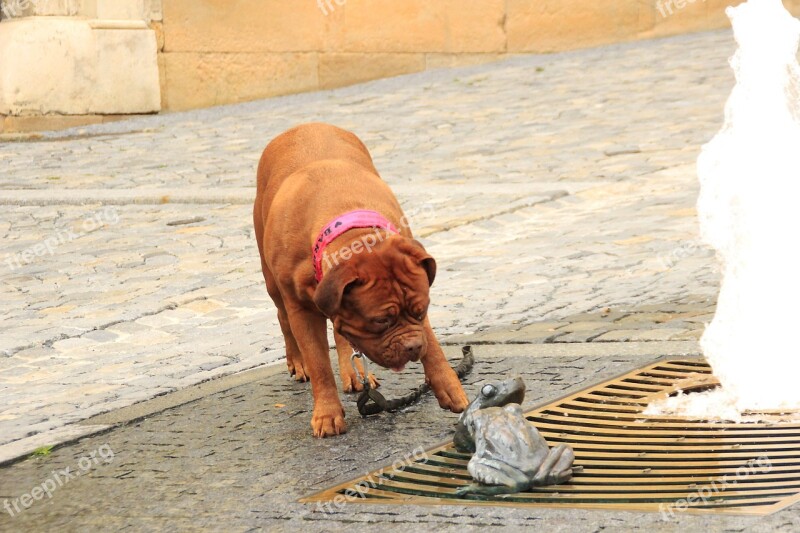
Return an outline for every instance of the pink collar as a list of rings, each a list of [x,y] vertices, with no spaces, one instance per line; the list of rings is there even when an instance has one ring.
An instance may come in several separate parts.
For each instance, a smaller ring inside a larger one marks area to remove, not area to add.
[[[354,210],[339,216],[324,226],[315,243],[313,250],[313,260],[316,280],[319,284],[323,277],[322,266],[322,259],[325,248],[335,239],[351,229],[362,228],[376,228],[384,229],[392,233],[396,234],[400,233],[387,219],[377,212],[368,210]]]

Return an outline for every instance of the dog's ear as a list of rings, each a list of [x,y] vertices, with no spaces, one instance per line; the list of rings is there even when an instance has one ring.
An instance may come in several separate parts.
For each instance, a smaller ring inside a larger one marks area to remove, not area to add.
[[[402,239],[400,246],[400,250],[404,253],[411,256],[426,272],[429,284],[430,287],[435,279],[437,268],[436,262],[434,258],[428,254],[422,244],[418,241],[414,239]]]
[[[357,273],[351,268],[341,265],[334,268],[327,272],[322,280],[317,287],[313,298],[314,302],[320,311],[330,318],[331,318],[339,311],[344,293],[349,288],[355,285],[358,281]]]

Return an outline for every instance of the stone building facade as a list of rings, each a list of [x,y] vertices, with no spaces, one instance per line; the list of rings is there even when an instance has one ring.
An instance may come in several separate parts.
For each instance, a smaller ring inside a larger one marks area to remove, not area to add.
[[[741,0],[450,0],[0,0],[0,131],[27,131],[114,120],[120,116],[189,109],[335,87],[434,68],[493,61],[510,55],[552,52],[724,27],[729,25],[723,9]],[[800,0],[783,0],[796,16],[800,13]]]

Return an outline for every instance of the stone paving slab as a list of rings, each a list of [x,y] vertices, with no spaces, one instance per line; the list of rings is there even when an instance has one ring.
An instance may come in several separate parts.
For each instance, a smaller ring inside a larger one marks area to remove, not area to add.
[[[311,399],[307,384],[294,383],[281,367],[275,375],[263,374],[256,380],[150,416],[145,419],[6,468],[0,478],[0,500],[13,502],[67,467],[81,474],[16,514],[0,513],[0,531],[33,531],[57,527],[69,531],[103,530],[350,531],[361,526],[391,531],[427,530],[468,531],[500,525],[513,530],[536,528],[545,531],[591,532],[602,531],[796,531],[800,524],[800,505],[767,517],[677,515],[673,518],[655,514],[543,509],[480,508],[457,506],[428,507],[343,504],[329,509],[315,504],[298,504],[296,499],[392,463],[421,446],[425,450],[451,438],[456,415],[441,411],[430,396],[404,412],[363,419],[357,417],[352,396],[344,401],[350,433],[335,439],[315,440],[309,430]],[[639,344],[626,344],[476,347],[476,365],[466,384],[472,396],[483,381],[518,373],[525,379],[528,390],[525,405],[532,407],[654,361],[654,354],[687,356],[687,345]],[[392,395],[405,392],[423,378],[416,368],[385,380],[385,393]],[[89,463],[92,453],[104,459]]]
[[[604,308],[594,312],[582,313],[554,320],[537,321],[527,325],[513,324],[509,326],[489,329],[469,335],[454,335],[447,338],[449,343],[494,344],[565,343],[578,343],[676,341],[698,341],[708,323],[712,320],[716,306],[714,297],[703,298],[691,296],[680,300],[676,299],[670,304],[658,304],[649,306]],[[657,308],[660,312],[651,312]]]
[[[429,72],[342,89],[185,113],[170,114],[45,135],[42,139],[0,144],[0,233],[4,243],[0,266],[0,446],[206,380],[277,361],[283,354],[275,315],[260,278],[248,204],[258,158],[267,140],[299,122],[326,121],[354,130],[369,147],[379,170],[397,193],[416,230],[439,264],[431,311],[432,322],[443,341],[574,343],[631,340],[696,339],[712,310],[719,282],[711,251],[698,244],[694,207],[697,191],[694,163],[700,147],[721,126],[723,105],[733,81],[726,61],[734,47],[730,32],[713,32],[546,56],[523,57],[484,66]],[[606,308],[628,315],[607,320],[599,317]],[[668,313],[671,318],[643,317],[648,313]]]

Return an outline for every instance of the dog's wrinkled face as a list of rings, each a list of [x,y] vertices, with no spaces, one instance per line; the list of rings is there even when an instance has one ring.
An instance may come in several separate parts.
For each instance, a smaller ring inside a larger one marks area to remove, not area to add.
[[[376,363],[384,367],[399,371],[410,361],[418,361],[425,355],[427,348],[424,325],[429,303],[429,288],[435,276],[436,267],[435,262],[417,241],[394,235],[369,252],[358,255],[328,271],[316,291],[314,298],[316,304],[333,322],[335,330]]]

